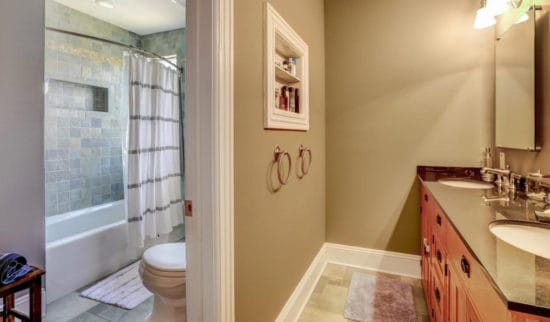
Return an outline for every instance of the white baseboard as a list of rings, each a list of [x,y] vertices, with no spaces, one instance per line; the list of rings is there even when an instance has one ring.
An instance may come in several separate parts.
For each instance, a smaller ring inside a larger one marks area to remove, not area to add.
[[[329,243],[325,243],[327,261],[331,263],[371,270],[420,279],[421,277],[420,256],[402,253],[378,250],[344,245]]]
[[[29,314],[29,307],[30,299],[29,295],[27,291],[23,291],[21,292],[16,294],[15,303],[15,307],[17,310],[26,314]],[[42,302],[41,300],[42,308],[42,317],[45,317],[46,309],[46,293],[44,288],[43,287],[41,291],[42,295]],[[0,304],[0,312],[3,311],[3,304]],[[19,294],[23,294],[25,295],[17,296],[17,295]]]
[[[280,313],[274,322],[280,322],[295,321],[300,316],[301,312],[311,295],[326,265],[326,252],[325,245],[323,245],[293,292]]]
[[[274,322],[295,322],[299,318],[327,264],[330,263],[354,267],[416,278],[421,278],[420,260],[420,256],[358,247],[329,243],[325,243],[321,248],[281,311]]]

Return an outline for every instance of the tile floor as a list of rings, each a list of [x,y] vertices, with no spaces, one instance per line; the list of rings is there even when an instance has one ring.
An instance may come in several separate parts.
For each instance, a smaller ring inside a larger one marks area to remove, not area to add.
[[[152,310],[153,300],[152,296],[148,299],[132,310],[128,310],[94,301],[80,296],[78,291],[72,293],[47,305],[47,314],[43,322],[135,322],[140,322],[144,320]]]
[[[346,322],[353,321],[345,319],[343,314],[346,302],[348,289],[353,272],[360,272],[368,274],[400,279],[412,286],[418,322],[428,322],[429,318],[422,288],[420,279],[411,278],[383,273],[345,266],[333,264],[328,264],[325,269],[298,321],[301,322]]]

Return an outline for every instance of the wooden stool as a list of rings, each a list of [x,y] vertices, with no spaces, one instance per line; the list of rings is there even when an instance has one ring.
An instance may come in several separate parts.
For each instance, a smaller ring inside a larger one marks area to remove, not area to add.
[[[14,322],[16,317],[17,318],[23,321],[36,322],[41,322],[42,318],[41,305],[41,278],[45,273],[45,271],[39,268],[33,267],[31,271],[13,283],[0,287],[0,295],[3,299],[3,310],[0,314],[0,321],[7,322]],[[14,308],[15,304],[15,293],[29,288],[30,307],[28,316]]]

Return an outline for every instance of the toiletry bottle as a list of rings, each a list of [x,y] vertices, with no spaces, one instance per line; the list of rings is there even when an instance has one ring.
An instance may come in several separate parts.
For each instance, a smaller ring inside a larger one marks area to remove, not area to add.
[[[289,111],[294,112],[295,112],[295,89],[291,87],[289,87]]]
[[[290,58],[290,74],[293,74],[291,75],[296,76],[296,58]]]
[[[288,101],[287,94],[287,88],[285,85],[283,88],[282,86],[280,98],[279,108],[283,110],[288,110],[288,104],[287,106]]]
[[[294,92],[295,100],[295,113],[300,113],[300,102],[299,91],[297,87]]]
[[[286,71],[288,72],[289,70],[289,64],[288,60],[284,60],[283,63],[283,64],[282,68]]]
[[[278,109],[280,108],[279,103],[280,105],[280,90],[279,88],[275,88],[275,108]]]

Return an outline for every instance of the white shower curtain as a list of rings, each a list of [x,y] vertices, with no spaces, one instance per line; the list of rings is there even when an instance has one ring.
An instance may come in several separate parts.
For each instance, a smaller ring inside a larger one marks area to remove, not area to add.
[[[154,238],[172,231],[173,227],[183,223],[183,213],[181,189],[180,132],[179,77],[176,70],[165,66],[156,59],[151,59],[131,53],[128,58],[130,85],[128,139],[128,221],[130,241],[136,245],[143,246],[146,237]]]

